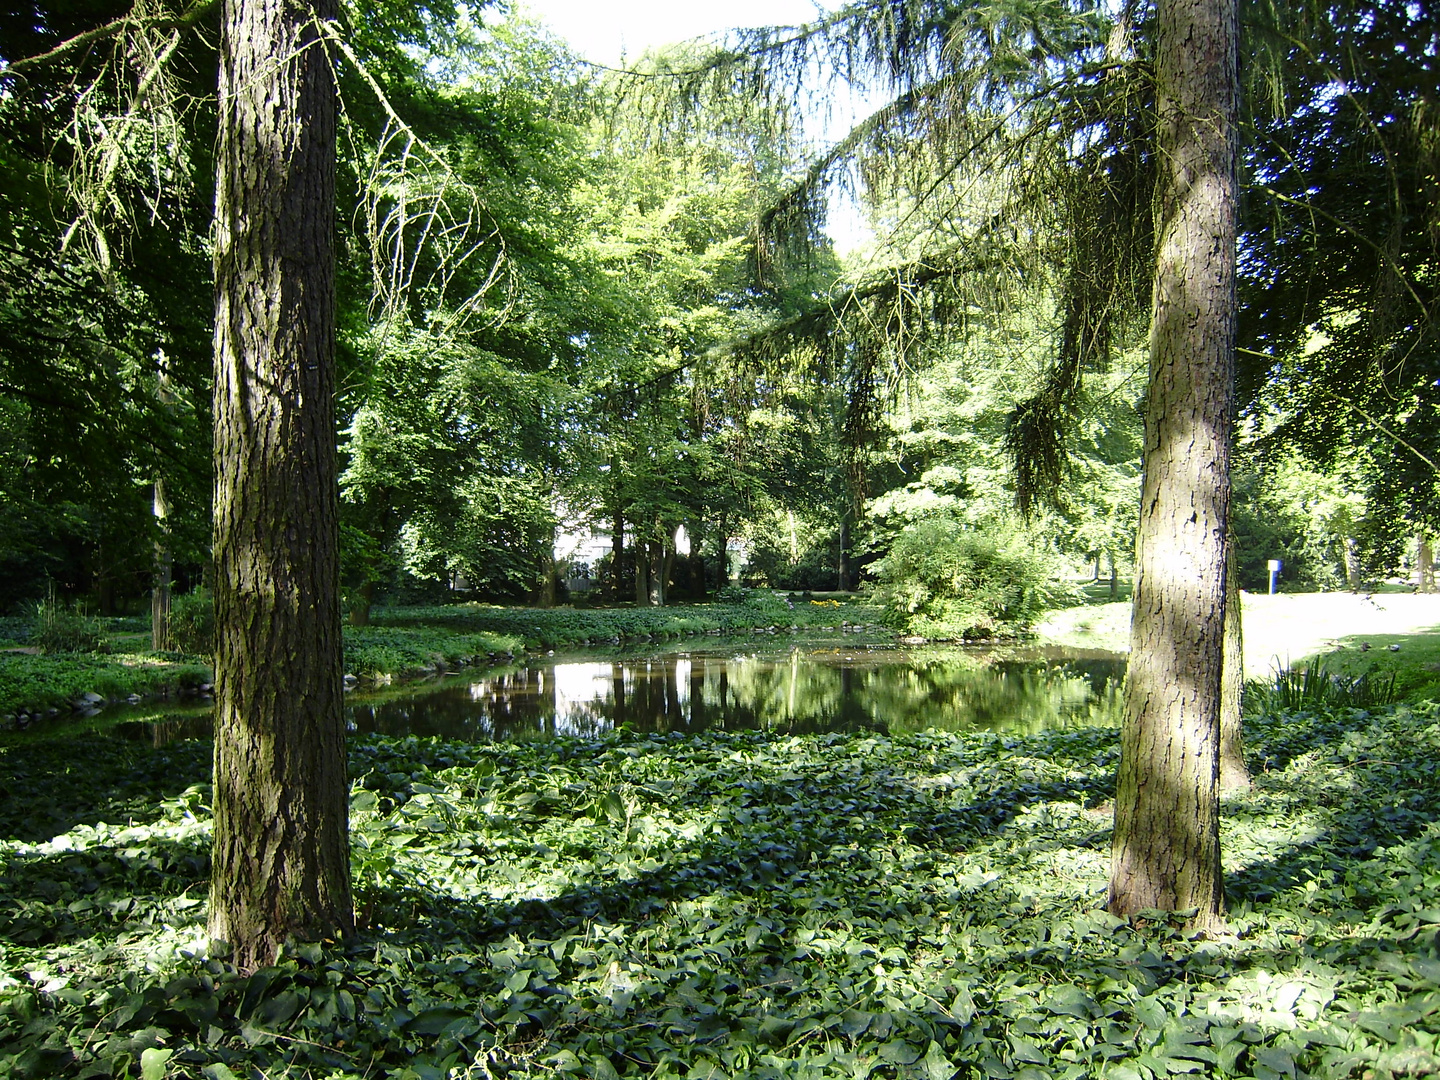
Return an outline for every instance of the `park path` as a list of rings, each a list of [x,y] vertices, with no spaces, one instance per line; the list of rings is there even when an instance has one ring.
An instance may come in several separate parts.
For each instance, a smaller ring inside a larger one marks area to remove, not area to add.
[[[1396,593],[1357,594],[1339,593],[1265,594],[1244,594],[1245,665],[1247,678],[1261,677],[1311,655],[1333,651],[1342,643],[1351,648],[1369,636],[1400,635],[1422,632],[1440,633],[1440,594],[1425,595]]]
[[[1356,594],[1345,592],[1320,593],[1243,594],[1246,679],[1266,678],[1278,667],[1288,667],[1312,655],[1331,653],[1342,645],[1353,648],[1369,636],[1400,635],[1422,632],[1440,633],[1440,596],[1397,593]],[[1058,610],[1052,613],[1035,628],[1041,640],[1069,646],[1128,651],[1131,606],[1128,601]]]

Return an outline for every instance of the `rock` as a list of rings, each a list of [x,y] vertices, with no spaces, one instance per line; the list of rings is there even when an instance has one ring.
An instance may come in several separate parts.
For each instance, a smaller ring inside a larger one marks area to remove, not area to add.
[[[130,705],[139,704],[142,700],[141,695],[132,693],[125,699]]]
[[[86,692],[79,696],[78,701],[87,706],[103,704],[105,700],[103,696],[93,692]]]
[[[1401,647],[1398,643],[1389,645],[1389,651],[1394,652],[1399,652]]]

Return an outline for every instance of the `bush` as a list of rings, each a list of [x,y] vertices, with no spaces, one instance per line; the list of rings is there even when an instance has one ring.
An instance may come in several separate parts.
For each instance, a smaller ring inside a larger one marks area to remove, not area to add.
[[[170,619],[170,638],[172,647],[181,652],[196,656],[210,656],[214,649],[215,622],[213,600],[210,591],[202,586],[172,600]]]
[[[945,640],[971,640],[1025,633],[1042,613],[1064,598],[1065,587],[1052,579],[1050,565],[1030,548],[1030,542],[1023,534],[976,529],[947,514],[937,514],[908,525],[895,539],[889,552],[873,566],[878,580],[873,599],[884,608],[886,622],[904,632]]]
[[[108,652],[109,644],[101,623],[58,601],[52,591],[47,598],[37,604],[30,639],[39,649],[42,654],[93,652]]]

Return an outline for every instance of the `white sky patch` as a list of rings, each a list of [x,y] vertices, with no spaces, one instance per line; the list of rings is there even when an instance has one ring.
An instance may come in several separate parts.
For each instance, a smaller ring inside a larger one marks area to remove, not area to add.
[[[617,2],[598,0],[519,0],[518,6],[535,16],[568,42],[584,60],[617,67],[622,59],[637,60],[645,50],[739,27],[798,25],[815,20],[822,10],[809,0],[730,0],[726,4],[678,3],[673,0],[632,0]]]
[[[673,0],[517,0],[517,7],[539,20],[567,42],[581,58],[614,68],[638,60],[646,50],[738,28],[803,25],[824,15],[827,7],[808,0],[730,0],[726,4],[678,3]],[[846,254],[874,239],[854,200],[840,193],[832,193],[827,230],[840,254]],[[871,110],[872,105],[847,99],[835,102],[830,117],[810,116],[817,143],[825,146],[841,138],[855,117]]]

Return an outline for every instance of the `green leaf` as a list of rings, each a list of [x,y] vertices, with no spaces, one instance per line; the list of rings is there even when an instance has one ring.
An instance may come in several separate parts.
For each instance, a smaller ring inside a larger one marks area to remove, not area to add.
[[[140,1060],[142,1080],[163,1080],[167,1071],[167,1064],[175,1051],[168,1049],[148,1048],[142,1051]]]
[[[406,1030],[420,1035],[435,1036],[444,1032],[449,1026],[457,1021],[471,1019],[471,1012],[451,1006],[437,1006],[422,1011],[406,1024]]]
[[[953,1064],[943,1052],[938,1043],[933,1040],[929,1043],[923,1062],[926,1077],[930,1080],[949,1080],[958,1071],[958,1067]]]
[[[878,1047],[878,1055],[887,1061],[900,1065],[910,1065],[921,1058],[922,1052],[919,1048],[905,1040],[896,1038]]]
[[[1096,1004],[1092,996],[1074,985],[1064,985],[1056,988],[1042,1003],[1043,1007],[1056,1014],[1070,1016],[1084,1020],[1090,1019],[1096,1012]]]

